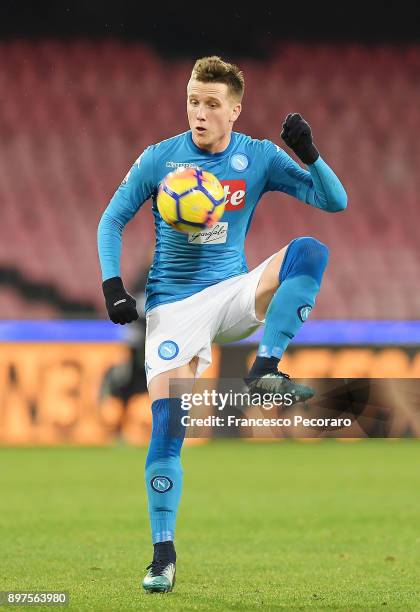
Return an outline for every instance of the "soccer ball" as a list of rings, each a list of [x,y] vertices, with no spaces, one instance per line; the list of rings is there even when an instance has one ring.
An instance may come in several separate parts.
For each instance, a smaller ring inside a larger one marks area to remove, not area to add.
[[[159,187],[157,199],[157,207],[163,219],[176,230],[183,232],[198,232],[215,224],[223,215],[226,200],[223,187],[217,178],[211,173],[198,168],[185,168],[181,167],[167,175],[162,181]]]

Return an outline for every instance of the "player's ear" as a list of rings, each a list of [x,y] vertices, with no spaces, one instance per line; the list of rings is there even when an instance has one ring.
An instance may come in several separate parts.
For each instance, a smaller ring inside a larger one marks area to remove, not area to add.
[[[230,118],[231,123],[234,123],[236,121],[240,114],[242,108],[241,103],[237,103],[232,109],[231,116],[231,120]]]

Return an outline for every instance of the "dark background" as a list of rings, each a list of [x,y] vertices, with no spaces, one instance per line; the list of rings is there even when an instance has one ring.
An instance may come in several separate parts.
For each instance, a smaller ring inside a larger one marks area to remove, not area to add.
[[[272,45],[279,41],[306,41],[341,42],[356,41],[372,45],[379,42],[400,43],[420,41],[420,3],[415,1],[387,2],[282,2],[275,6],[268,7],[261,4],[248,10],[244,2],[230,6],[226,3],[173,3],[169,6],[157,3],[128,0],[123,2],[104,0],[43,0],[35,2],[20,0],[3,0],[0,5],[0,36],[4,38],[20,36],[35,38],[40,37],[116,37],[146,42],[166,57],[189,57],[201,54],[214,53],[263,58],[269,55]]]

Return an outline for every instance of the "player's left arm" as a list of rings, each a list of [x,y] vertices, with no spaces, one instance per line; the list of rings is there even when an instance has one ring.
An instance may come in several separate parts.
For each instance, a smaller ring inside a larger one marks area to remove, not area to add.
[[[284,150],[269,142],[268,155],[268,175],[266,191],[282,191],[289,194],[306,203],[329,212],[338,212],[344,210],[347,205],[347,195],[345,189],[336,175],[321,157],[313,141],[311,129],[309,125],[298,113],[287,115],[281,135],[283,140],[307,166],[308,170],[302,169]]]

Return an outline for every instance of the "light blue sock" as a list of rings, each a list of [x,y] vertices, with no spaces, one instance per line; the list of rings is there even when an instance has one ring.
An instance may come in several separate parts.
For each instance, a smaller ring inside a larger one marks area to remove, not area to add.
[[[302,237],[294,240],[290,243],[285,254],[279,276],[280,285],[273,297],[268,308],[263,336],[257,352],[258,357],[273,357],[280,359],[288,345],[309,315],[315,303],[316,297],[319,291],[323,274],[328,261],[328,248],[316,239],[309,237]]]
[[[181,425],[181,418],[185,413],[181,408],[181,400],[177,398],[165,398],[152,402],[152,434],[145,467],[145,480],[148,497],[148,503],[153,544],[170,540],[174,540],[176,517],[182,490],[182,478],[183,474],[180,459],[180,453],[185,434],[185,427]]]

